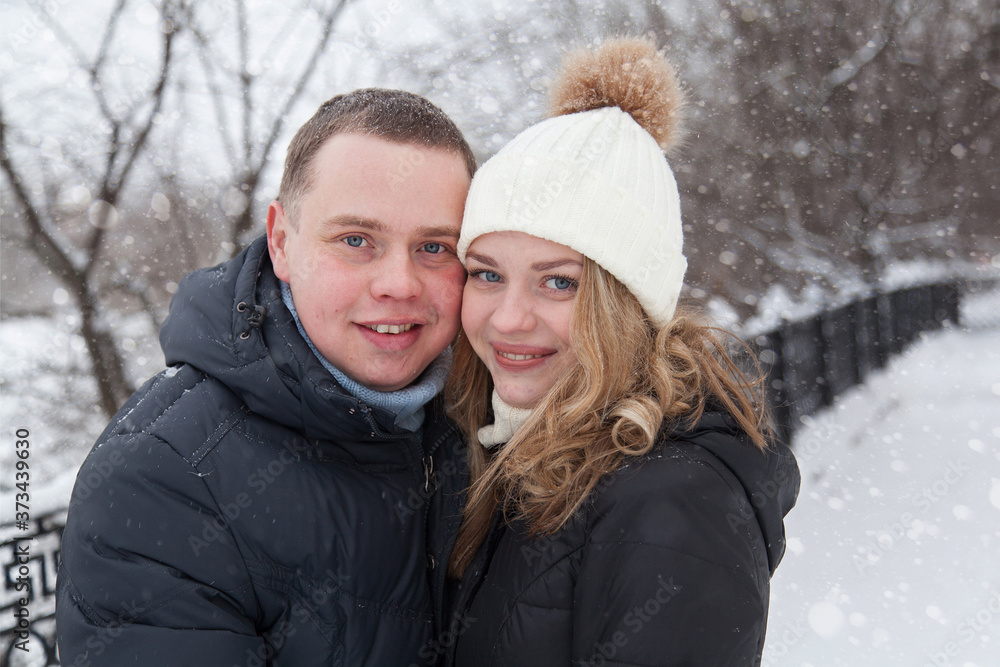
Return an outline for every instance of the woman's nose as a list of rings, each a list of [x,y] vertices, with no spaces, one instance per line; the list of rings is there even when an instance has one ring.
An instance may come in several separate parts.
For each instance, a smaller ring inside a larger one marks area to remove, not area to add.
[[[504,292],[503,297],[491,317],[490,322],[494,329],[501,333],[514,333],[532,330],[536,323],[533,311],[534,303],[530,295],[514,290],[509,289]]]

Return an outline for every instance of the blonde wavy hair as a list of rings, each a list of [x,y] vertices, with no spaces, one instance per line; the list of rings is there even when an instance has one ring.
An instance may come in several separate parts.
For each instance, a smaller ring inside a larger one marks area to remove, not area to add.
[[[709,405],[728,412],[758,448],[767,448],[771,433],[763,395],[763,377],[755,359],[749,368],[741,368],[723,342],[732,335],[701,323],[693,313],[680,310],[668,325],[656,330],[631,292],[596,263],[586,257],[571,322],[571,342],[579,363],[550,389],[509,443],[488,453],[477,440],[477,430],[492,421],[491,395],[494,383],[463,333],[456,343],[453,369],[446,389],[450,414],[468,439],[471,483],[462,523],[449,564],[449,576],[461,578],[486,536],[497,509],[503,508],[506,519],[524,518],[532,535],[553,534],[569,520],[603,476],[619,468],[627,459],[651,451],[663,426],[695,424]]]

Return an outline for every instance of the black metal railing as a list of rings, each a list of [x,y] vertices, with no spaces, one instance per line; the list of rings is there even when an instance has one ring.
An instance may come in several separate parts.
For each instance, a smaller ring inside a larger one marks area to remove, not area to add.
[[[911,287],[867,297],[803,320],[785,322],[778,328],[753,337],[768,375],[768,393],[778,430],[785,441],[789,441],[802,418],[830,405],[843,392],[860,383],[916,339],[920,333],[941,328],[947,322],[958,324],[960,292],[955,284],[948,283]]]
[[[0,630],[3,666],[31,665],[40,667],[58,664],[55,645],[55,604],[56,582],[61,538],[66,518],[66,509],[31,519],[26,528],[13,523],[0,525],[0,560],[2,564],[4,580],[0,595]]]

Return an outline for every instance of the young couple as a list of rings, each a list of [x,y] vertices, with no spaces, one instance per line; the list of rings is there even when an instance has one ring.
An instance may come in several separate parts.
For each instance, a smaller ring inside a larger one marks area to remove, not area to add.
[[[267,233],[232,261],[184,279],[160,336],[169,368],[143,385],[102,434],[78,476],[63,540],[57,619],[62,665],[747,665],[761,660],[770,578],[784,551],[783,518],[798,493],[798,472],[788,448],[771,440],[760,386],[714,332],[677,306],[685,266],[678,192],[663,151],[676,137],[681,95],[670,68],[646,41],[614,40],[568,61],[553,88],[553,116],[523,132],[480,169],[456,126],[427,100],[399,91],[363,90],[331,99],[296,133],[288,152],[278,198],[268,209]]]

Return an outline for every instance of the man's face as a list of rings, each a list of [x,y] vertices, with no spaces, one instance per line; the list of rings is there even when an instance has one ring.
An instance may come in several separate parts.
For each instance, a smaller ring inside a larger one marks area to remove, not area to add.
[[[326,141],[312,162],[312,188],[299,199],[296,225],[291,223],[279,203],[270,204],[267,226],[269,248],[276,276],[290,285],[299,320],[316,347],[335,367],[365,386],[380,391],[394,391],[409,385],[453,340],[460,325],[461,297],[466,274],[455,253],[470,178],[463,160],[457,153],[352,134],[338,134]]]

